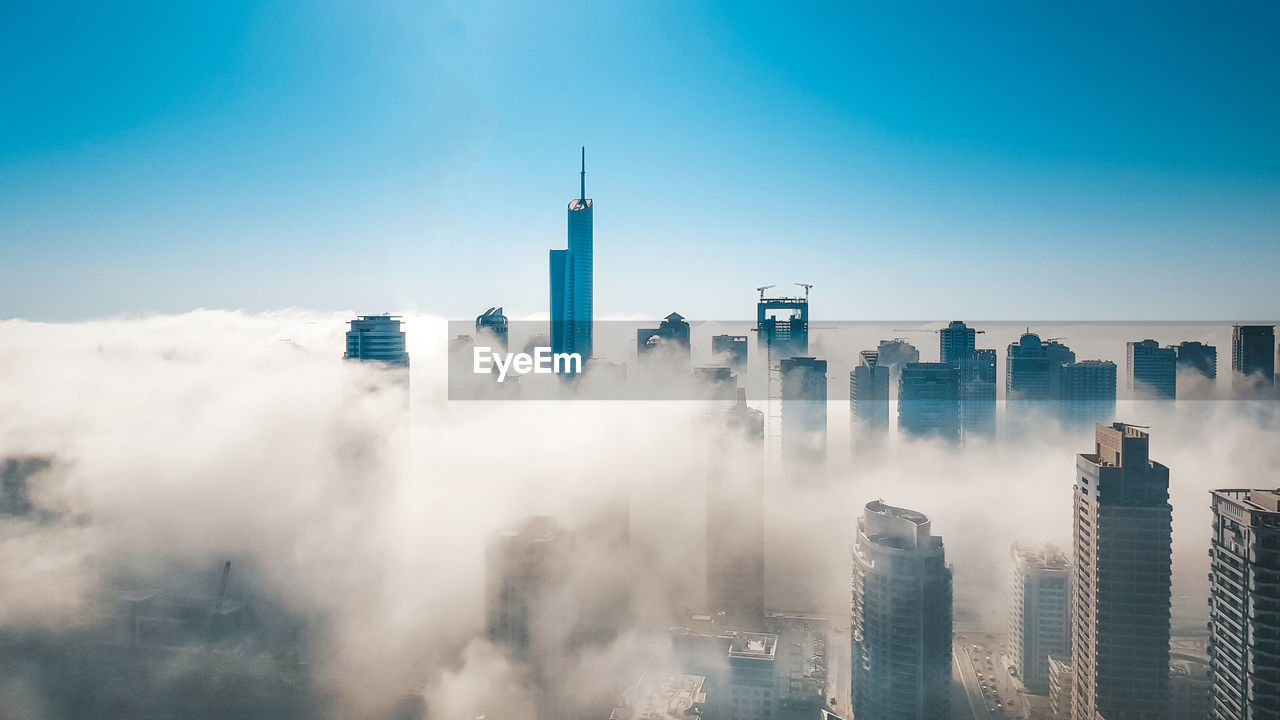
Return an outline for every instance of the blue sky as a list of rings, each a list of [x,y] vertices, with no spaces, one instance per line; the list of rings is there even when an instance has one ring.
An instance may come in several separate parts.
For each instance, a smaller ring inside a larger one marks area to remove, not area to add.
[[[835,319],[1280,319],[1280,82],[1280,5],[1227,4],[1220,7],[1010,3],[944,8],[888,3],[815,5],[803,10],[744,3],[364,3],[282,2],[265,6],[233,2],[189,6],[151,2],[94,7],[9,3],[0,16],[0,317],[59,320],[196,308],[419,310],[466,318],[499,303],[516,316],[546,310],[548,249],[565,246],[565,202],[577,192],[578,146],[587,145],[588,194],[596,199],[596,313],[741,319],[751,315],[757,284],[814,283],[814,316]]]

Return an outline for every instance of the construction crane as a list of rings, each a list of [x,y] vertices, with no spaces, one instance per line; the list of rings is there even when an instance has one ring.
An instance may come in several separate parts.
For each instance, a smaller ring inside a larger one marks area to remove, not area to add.
[[[225,562],[221,577],[220,586],[213,613],[217,613],[221,610],[227,587],[231,563],[229,560]]]
[[[948,328],[942,328],[930,330],[926,329],[908,329],[896,328],[891,330],[891,332],[900,333],[932,333],[937,334]],[[973,329],[976,334],[985,334],[985,330]]]
[[[808,301],[811,288],[815,286],[813,284],[797,282],[796,285],[804,288],[805,292],[805,298],[806,302]]]
[[[760,295],[760,300],[763,301],[764,299],[764,292],[769,289],[776,287],[776,285],[767,285],[756,288]]]

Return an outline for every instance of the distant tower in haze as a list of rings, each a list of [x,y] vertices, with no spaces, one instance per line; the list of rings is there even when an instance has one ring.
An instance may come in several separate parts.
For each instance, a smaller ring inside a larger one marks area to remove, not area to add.
[[[1274,325],[1235,325],[1233,329],[1232,356],[1232,369],[1236,374],[1248,377],[1260,382],[1266,387],[1271,387],[1274,383],[1276,346]]]
[[[877,348],[879,362],[889,368],[891,378],[895,378],[900,374],[903,364],[919,362],[920,355],[918,348],[902,339],[881,340]]]
[[[1211,380],[1216,379],[1217,367],[1217,347],[1199,342],[1188,341],[1180,343],[1177,350],[1177,362],[1178,368],[1192,370]]]
[[[1070,657],[1071,625],[1070,563],[1061,551],[1050,545],[1036,548],[1014,544],[1011,549],[1013,567],[1011,592],[1010,631],[1010,647],[1015,666],[1025,688],[1032,693],[1045,694],[1049,692],[1050,656],[1060,661],[1068,661]]]
[[[1169,469],[1149,459],[1149,434],[1135,426],[1118,423],[1108,426],[1097,425],[1095,452],[1077,455],[1075,499],[1073,518],[1074,558],[1073,578],[1074,604],[1073,666],[1075,670],[1073,720],[1094,720],[1098,717],[1134,720],[1166,720],[1169,706],[1171,581],[1171,508],[1169,501]]]
[[[952,674],[952,571],[946,564],[942,538],[932,535],[930,519],[921,513],[874,501],[866,504],[864,514],[858,521],[852,559],[851,648],[853,715],[858,720],[946,720],[949,716]]]
[[[1212,491],[1213,535],[1211,548],[1210,635],[1209,652],[1213,683],[1211,698],[1214,719],[1248,720],[1280,717],[1280,490],[1227,489]]]
[[[1177,350],[1172,347],[1161,348],[1155,340],[1149,339],[1127,343],[1128,377],[1128,389],[1139,397],[1158,399],[1174,399],[1176,395],[1177,367]]]
[[[747,367],[748,360],[747,347],[747,336],[717,335],[712,337],[712,352],[714,356],[721,357],[737,372],[743,372]]]
[[[644,371],[649,364],[665,365],[668,370],[678,371],[686,376],[692,371],[691,358],[690,325],[677,313],[673,312],[666,317],[657,328],[643,328],[637,330],[637,361],[638,369]]]
[[[579,353],[584,363],[592,357],[593,287],[593,200],[585,197],[585,148],[583,148],[580,178],[580,197],[569,202],[568,209],[568,248],[564,250],[551,250],[550,257],[552,351],[556,353]]]
[[[781,390],[781,437],[783,457],[791,459],[810,460],[821,460],[826,455],[827,411],[826,403],[827,395],[826,361],[809,357],[791,357],[780,360]]]
[[[951,321],[947,327],[939,331],[940,362],[956,367],[959,372],[960,422],[962,438],[995,435],[996,397],[996,350],[976,348],[976,336],[980,331],[971,328],[961,321]]]
[[[943,363],[907,363],[903,367],[899,381],[899,429],[908,435],[937,437],[953,442],[960,441],[960,395],[959,366]]]
[[[552,516],[531,516],[494,531],[486,542],[485,608],[488,640],[507,649],[519,660],[537,660],[568,636],[569,616],[563,605],[565,597],[561,586],[567,575],[572,547],[572,535]]]
[[[395,367],[409,368],[409,356],[406,350],[405,334],[401,327],[401,316],[383,315],[360,316],[355,320],[350,321],[350,328],[346,335],[346,351],[343,358],[351,360],[374,361]]]
[[[889,425],[889,368],[879,363],[879,355],[877,351],[869,350],[860,352],[860,362],[850,373],[850,413],[855,435],[869,436],[883,436],[887,433]]]
[[[491,307],[476,318],[476,336],[478,340],[488,333],[498,342],[500,348],[505,352],[508,348],[509,343],[508,336],[508,319],[503,313],[503,307]]]
[[[1115,416],[1117,392],[1117,367],[1112,361],[1086,360],[1066,364],[1060,367],[1059,389],[1060,393],[1061,419],[1064,424],[1077,427],[1088,427],[1097,424],[1109,424]]]
[[[963,321],[952,321],[948,326],[939,332],[940,348],[940,363],[958,364],[970,358],[976,349],[976,330],[968,327]]]

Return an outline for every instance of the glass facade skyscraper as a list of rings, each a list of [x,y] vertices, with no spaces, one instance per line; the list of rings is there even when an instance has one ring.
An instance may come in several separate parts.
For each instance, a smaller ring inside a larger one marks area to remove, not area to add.
[[[1247,376],[1268,386],[1274,384],[1276,346],[1275,337],[1275,325],[1239,325],[1233,327],[1232,358],[1232,368],[1238,375]]]
[[[406,350],[405,334],[401,327],[400,316],[385,315],[362,316],[350,322],[350,328],[346,335],[346,346],[345,359],[382,362],[387,365],[407,368],[409,364],[409,356]]]
[[[1280,718],[1280,490],[1225,489],[1212,491],[1213,533],[1211,550],[1210,647],[1213,719]]]
[[[1128,388],[1138,397],[1162,399],[1174,399],[1176,395],[1177,367],[1177,350],[1172,347],[1161,348],[1155,340],[1149,339],[1127,343],[1128,377]]]
[[[944,363],[906,363],[903,368],[899,383],[899,428],[902,432],[916,436],[933,436],[955,442],[960,440],[960,379],[958,366]]]
[[[1075,670],[1073,720],[1094,720],[1098,717],[1137,720],[1165,720],[1169,719],[1172,509],[1169,500],[1169,468],[1149,459],[1149,436],[1143,429],[1117,422],[1110,426],[1097,425],[1094,452],[1077,455],[1073,527],[1074,549],[1073,585],[1075,622],[1072,649]]]
[[[950,715],[952,684],[952,571],[946,563],[942,539],[932,534],[930,518],[921,513],[875,501],[868,503],[858,523],[852,557],[851,648],[853,716],[859,720],[946,720]]]
[[[550,251],[550,289],[552,332],[552,351],[558,353],[579,353],[584,362],[592,357],[593,287],[593,200],[585,197],[585,147],[582,158],[580,197],[569,202],[568,209],[568,249]]]

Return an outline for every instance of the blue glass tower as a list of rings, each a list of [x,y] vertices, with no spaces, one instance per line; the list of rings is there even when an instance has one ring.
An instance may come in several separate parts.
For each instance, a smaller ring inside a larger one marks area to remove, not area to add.
[[[569,202],[568,209],[568,249],[550,251],[550,274],[552,334],[552,351],[558,353],[579,353],[585,362],[592,357],[593,284],[593,201],[585,197],[585,148],[583,148],[580,178],[580,197]]]
[[[353,360],[376,361],[392,366],[409,367],[409,356],[406,351],[405,334],[401,327],[400,316],[383,315],[362,316],[350,322],[350,329],[346,335],[346,350],[344,358]]]

